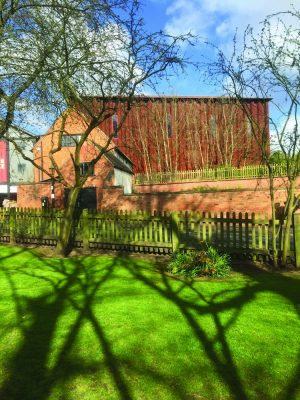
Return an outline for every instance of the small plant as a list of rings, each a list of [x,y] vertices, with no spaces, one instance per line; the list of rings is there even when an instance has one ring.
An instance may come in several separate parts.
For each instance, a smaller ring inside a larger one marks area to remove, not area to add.
[[[228,254],[220,254],[213,246],[207,245],[206,249],[201,251],[189,250],[186,252],[177,252],[173,254],[172,259],[167,268],[168,271],[174,274],[181,275],[188,277],[206,276],[219,277],[224,277],[229,275],[230,271],[230,258]]]

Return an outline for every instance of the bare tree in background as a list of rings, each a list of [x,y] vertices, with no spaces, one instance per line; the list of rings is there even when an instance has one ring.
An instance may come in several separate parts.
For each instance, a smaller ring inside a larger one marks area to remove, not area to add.
[[[272,209],[272,245],[275,265],[286,265],[289,253],[290,233],[293,213],[299,204],[299,197],[295,194],[296,180],[300,172],[300,137],[299,128],[300,74],[300,14],[298,10],[293,9],[288,11],[269,16],[263,21],[258,32],[249,26],[245,32],[244,37],[243,48],[238,52],[236,40],[234,40],[234,53],[228,58],[224,52],[219,49],[217,60],[208,64],[208,74],[215,79],[221,77],[221,82],[226,93],[239,99],[239,105],[248,117],[254,139],[259,146],[262,158],[269,170],[270,194]],[[272,132],[271,141],[272,148],[281,154],[280,161],[284,168],[286,179],[287,200],[278,227],[276,223],[274,176],[274,158],[270,155],[267,131],[270,122]],[[243,102],[242,97],[252,97],[272,98],[271,103],[275,117],[270,117],[268,121],[259,121],[252,117],[250,108]]]
[[[234,99],[225,99],[192,101],[175,97],[166,99],[158,99],[137,105],[131,111],[131,117],[134,121],[133,126],[127,129],[126,137],[130,137],[131,151],[143,154],[143,158],[137,168],[150,176],[153,173],[170,173],[182,170],[195,170],[203,168],[212,168],[216,166],[240,166],[250,162],[251,157],[251,146],[253,139],[247,123],[248,119]],[[127,144],[119,142],[125,148]]]

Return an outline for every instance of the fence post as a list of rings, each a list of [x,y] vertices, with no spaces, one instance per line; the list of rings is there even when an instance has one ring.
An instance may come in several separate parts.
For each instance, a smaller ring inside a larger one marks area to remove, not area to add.
[[[82,232],[83,248],[86,253],[89,249],[89,238],[88,213],[88,209],[84,209],[82,213]]]
[[[172,251],[173,253],[177,251],[179,247],[180,241],[179,232],[180,234],[179,227],[179,220],[178,213],[176,212],[171,212],[170,215],[171,236],[172,240]]]
[[[10,240],[10,244],[15,244],[16,242],[16,209],[14,208],[9,208],[9,228]]]
[[[296,210],[293,217],[294,219],[294,234],[295,252],[295,258],[296,268],[300,268],[300,209]]]

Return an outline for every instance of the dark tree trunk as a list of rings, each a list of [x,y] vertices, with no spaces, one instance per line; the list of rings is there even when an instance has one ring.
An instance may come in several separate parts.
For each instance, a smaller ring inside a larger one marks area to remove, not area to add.
[[[76,219],[76,203],[80,192],[80,188],[76,187],[70,189],[64,213],[62,226],[58,243],[57,242],[56,254],[64,257],[68,255],[72,249],[73,243],[72,230],[73,232],[73,225]]]

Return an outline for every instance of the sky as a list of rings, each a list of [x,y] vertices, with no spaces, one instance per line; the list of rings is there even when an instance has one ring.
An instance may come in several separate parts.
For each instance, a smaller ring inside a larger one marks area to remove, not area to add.
[[[291,9],[292,5],[299,10],[300,8],[300,0],[293,0],[293,3],[286,0],[168,0],[144,0],[143,16],[147,27],[151,30],[164,30],[169,33],[176,35],[189,32],[199,36],[198,44],[191,49],[183,49],[187,57],[196,62],[202,59],[201,57],[208,59],[213,57],[213,53],[205,43],[206,42],[212,43],[224,51],[229,54],[232,49],[232,42],[236,29],[241,36],[248,24],[255,28],[259,28],[260,22],[268,15]],[[211,95],[221,95],[220,89],[204,83],[202,78],[194,69],[188,68],[185,75],[181,75],[170,80],[170,84],[165,82],[160,84],[159,89],[161,93],[173,95],[192,95],[196,96]]]
[[[214,55],[211,47],[207,46],[206,42],[212,43],[229,55],[232,50],[232,43],[236,30],[241,37],[248,24],[257,29],[266,16],[291,9],[293,5],[295,9],[300,9],[300,0],[295,0],[291,3],[287,0],[186,0],[143,0],[142,14],[147,29],[152,32],[162,30],[170,34],[175,35],[190,32],[199,37],[197,45],[191,48],[187,47],[182,47],[183,56],[194,62],[212,59]],[[206,96],[222,95],[222,88],[206,83],[201,74],[189,66],[185,72],[177,76],[171,76],[168,81],[162,81],[157,88],[157,93],[167,95]],[[31,125],[27,129],[38,134],[44,133],[50,125],[41,119],[39,115],[30,115]],[[152,92],[145,90],[147,94]]]

